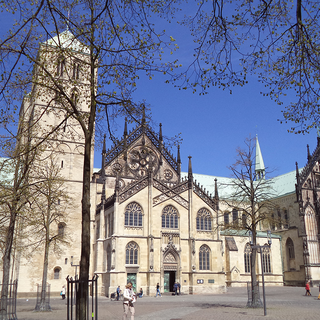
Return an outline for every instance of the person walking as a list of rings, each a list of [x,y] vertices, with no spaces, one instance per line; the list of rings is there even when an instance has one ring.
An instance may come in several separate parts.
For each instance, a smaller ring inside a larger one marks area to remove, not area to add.
[[[181,295],[181,286],[179,282],[177,284],[178,291],[178,295]]]
[[[305,287],[306,291],[305,295],[307,296],[311,296],[310,289],[310,280],[308,281],[307,282]]]
[[[123,307],[124,311],[123,316],[123,320],[126,320],[128,311],[130,311],[131,315],[131,320],[134,320],[134,316],[135,312],[134,303],[136,300],[136,296],[132,288],[132,284],[130,281],[125,287],[124,293],[123,296],[124,296]]]
[[[160,287],[159,283],[157,283],[156,288],[156,298],[159,294],[160,297],[162,297],[160,291]]]
[[[174,292],[175,294],[173,295],[177,295],[177,292],[178,286],[176,282],[174,284],[173,290],[174,288]]]
[[[320,283],[319,286],[319,291],[318,300],[320,300]]]
[[[66,291],[65,285],[63,285],[61,292],[62,300],[64,300],[65,299]]]
[[[120,293],[121,291],[120,286],[118,286],[116,291],[117,297],[117,301],[119,301]]]

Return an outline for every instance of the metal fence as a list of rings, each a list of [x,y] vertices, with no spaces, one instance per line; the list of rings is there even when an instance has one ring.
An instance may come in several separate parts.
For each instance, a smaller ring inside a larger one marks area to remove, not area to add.
[[[17,289],[18,281],[14,279],[13,283],[9,283],[8,286],[8,295],[6,299],[7,311],[7,319],[10,320],[17,320],[16,309],[17,293]],[[0,284],[0,290],[2,290],[2,284]]]
[[[50,300],[50,284],[47,283],[46,286],[46,290],[43,299],[42,298],[42,284],[38,284],[37,287],[37,299],[36,304],[35,311],[51,311]]]
[[[80,281],[77,277],[73,278],[68,276],[67,279],[67,320],[72,320],[76,319],[76,307],[77,309],[76,298],[78,296],[83,296],[83,281]],[[92,279],[88,281],[89,289],[87,293],[87,320],[98,320],[98,297],[97,284],[98,276],[94,275]]]

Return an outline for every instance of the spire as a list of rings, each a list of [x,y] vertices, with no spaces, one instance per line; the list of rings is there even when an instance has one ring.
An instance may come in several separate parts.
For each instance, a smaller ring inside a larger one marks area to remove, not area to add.
[[[104,134],[103,146],[102,155],[102,160],[101,169],[102,179],[106,178],[105,177],[105,165],[106,149],[106,134]]]
[[[145,126],[146,122],[145,109],[145,105],[143,104],[141,105],[142,109],[142,122],[141,123],[143,127]]]
[[[125,138],[128,134],[127,127],[127,117],[125,117],[125,121],[124,132],[124,136]]]
[[[299,178],[299,173],[298,164],[296,161],[295,165],[296,163],[296,175],[297,183]]]
[[[180,165],[181,164],[180,149],[180,145],[178,145],[177,150],[177,161]]]
[[[102,153],[102,161],[101,176],[103,183],[101,198],[102,201],[106,200],[105,199],[105,185],[106,181],[105,176],[105,167],[106,149],[106,134],[104,134],[103,148]]]
[[[124,136],[124,160],[127,161],[127,138],[128,134],[127,127],[127,118],[125,118]]]
[[[309,144],[307,144],[307,157],[308,163],[310,161],[311,157],[310,153]]]
[[[193,157],[189,156],[188,159],[189,157],[188,172],[188,187],[191,188],[192,188],[193,179],[192,168],[191,158]]]
[[[258,135],[256,135],[256,147],[255,164],[255,168],[256,176],[258,180],[263,179],[265,176],[265,168],[263,159],[259,143],[258,139]]]
[[[180,180],[181,176],[181,163],[180,150],[180,146],[178,143],[177,152],[177,158],[178,168],[179,182],[182,180]]]
[[[161,166],[163,163],[162,157],[163,143],[162,128],[162,123],[160,123],[159,126],[159,145],[160,157],[160,161],[159,162]]]
[[[215,195],[214,197],[217,201],[219,198],[218,191],[217,178],[214,179],[215,183]]]

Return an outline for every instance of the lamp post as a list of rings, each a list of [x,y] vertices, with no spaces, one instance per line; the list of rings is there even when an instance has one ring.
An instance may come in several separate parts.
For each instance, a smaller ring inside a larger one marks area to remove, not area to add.
[[[74,279],[76,280],[77,274],[77,267],[81,266],[80,265],[80,264],[77,265],[73,264],[73,256],[71,256],[71,266],[74,267],[75,267],[75,275]]]
[[[265,290],[264,275],[263,254],[262,250],[266,248],[270,248],[270,247],[272,243],[271,232],[269,229],[267,232],[267,240],[268,244],[261,246],[253,243],[253,236],[252,231],[249,232],[250,244],[251,248],[256,249],[259,254],[260,252],[261,262],[262,279],[263,293],[263,300],[264,312],[264,316],[266,316],[267,315],[266,306]]]

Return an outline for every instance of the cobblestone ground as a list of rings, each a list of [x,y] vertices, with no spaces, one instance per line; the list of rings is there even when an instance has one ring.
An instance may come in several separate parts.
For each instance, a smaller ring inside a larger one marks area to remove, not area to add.
[[[320,319],[320,300],[317,300],[318,293],[318,288],[310,288],[313,296],[309,297],[304,296],[305,288],[291,287],[266,287],[266,294],[267,316],[264,317],[263,308],[256,309],[246,308],[247,297],[246,288],[228,288],[228,292],[224,294],[210,295],[198,295],[164,296],[160,298],[150,297],[144,297],[138,300],[135,306],[136,311],[135,320],[205,320],[209,319],[220,320],[247,320],[260,319],[307,320]],[[17,305],[17,316],[19,320],[35,320],[39,319],[54,320],[60,320],[67,319],[66,312],[67,308],[66,301],[58,298],[52,298],[50,304],[53,311],[44,313],[34,313],[35,299],[19,299]],[[122,319],[122,302],[111,301],[107,298],[99,298],[98,320],[111,320]]]

